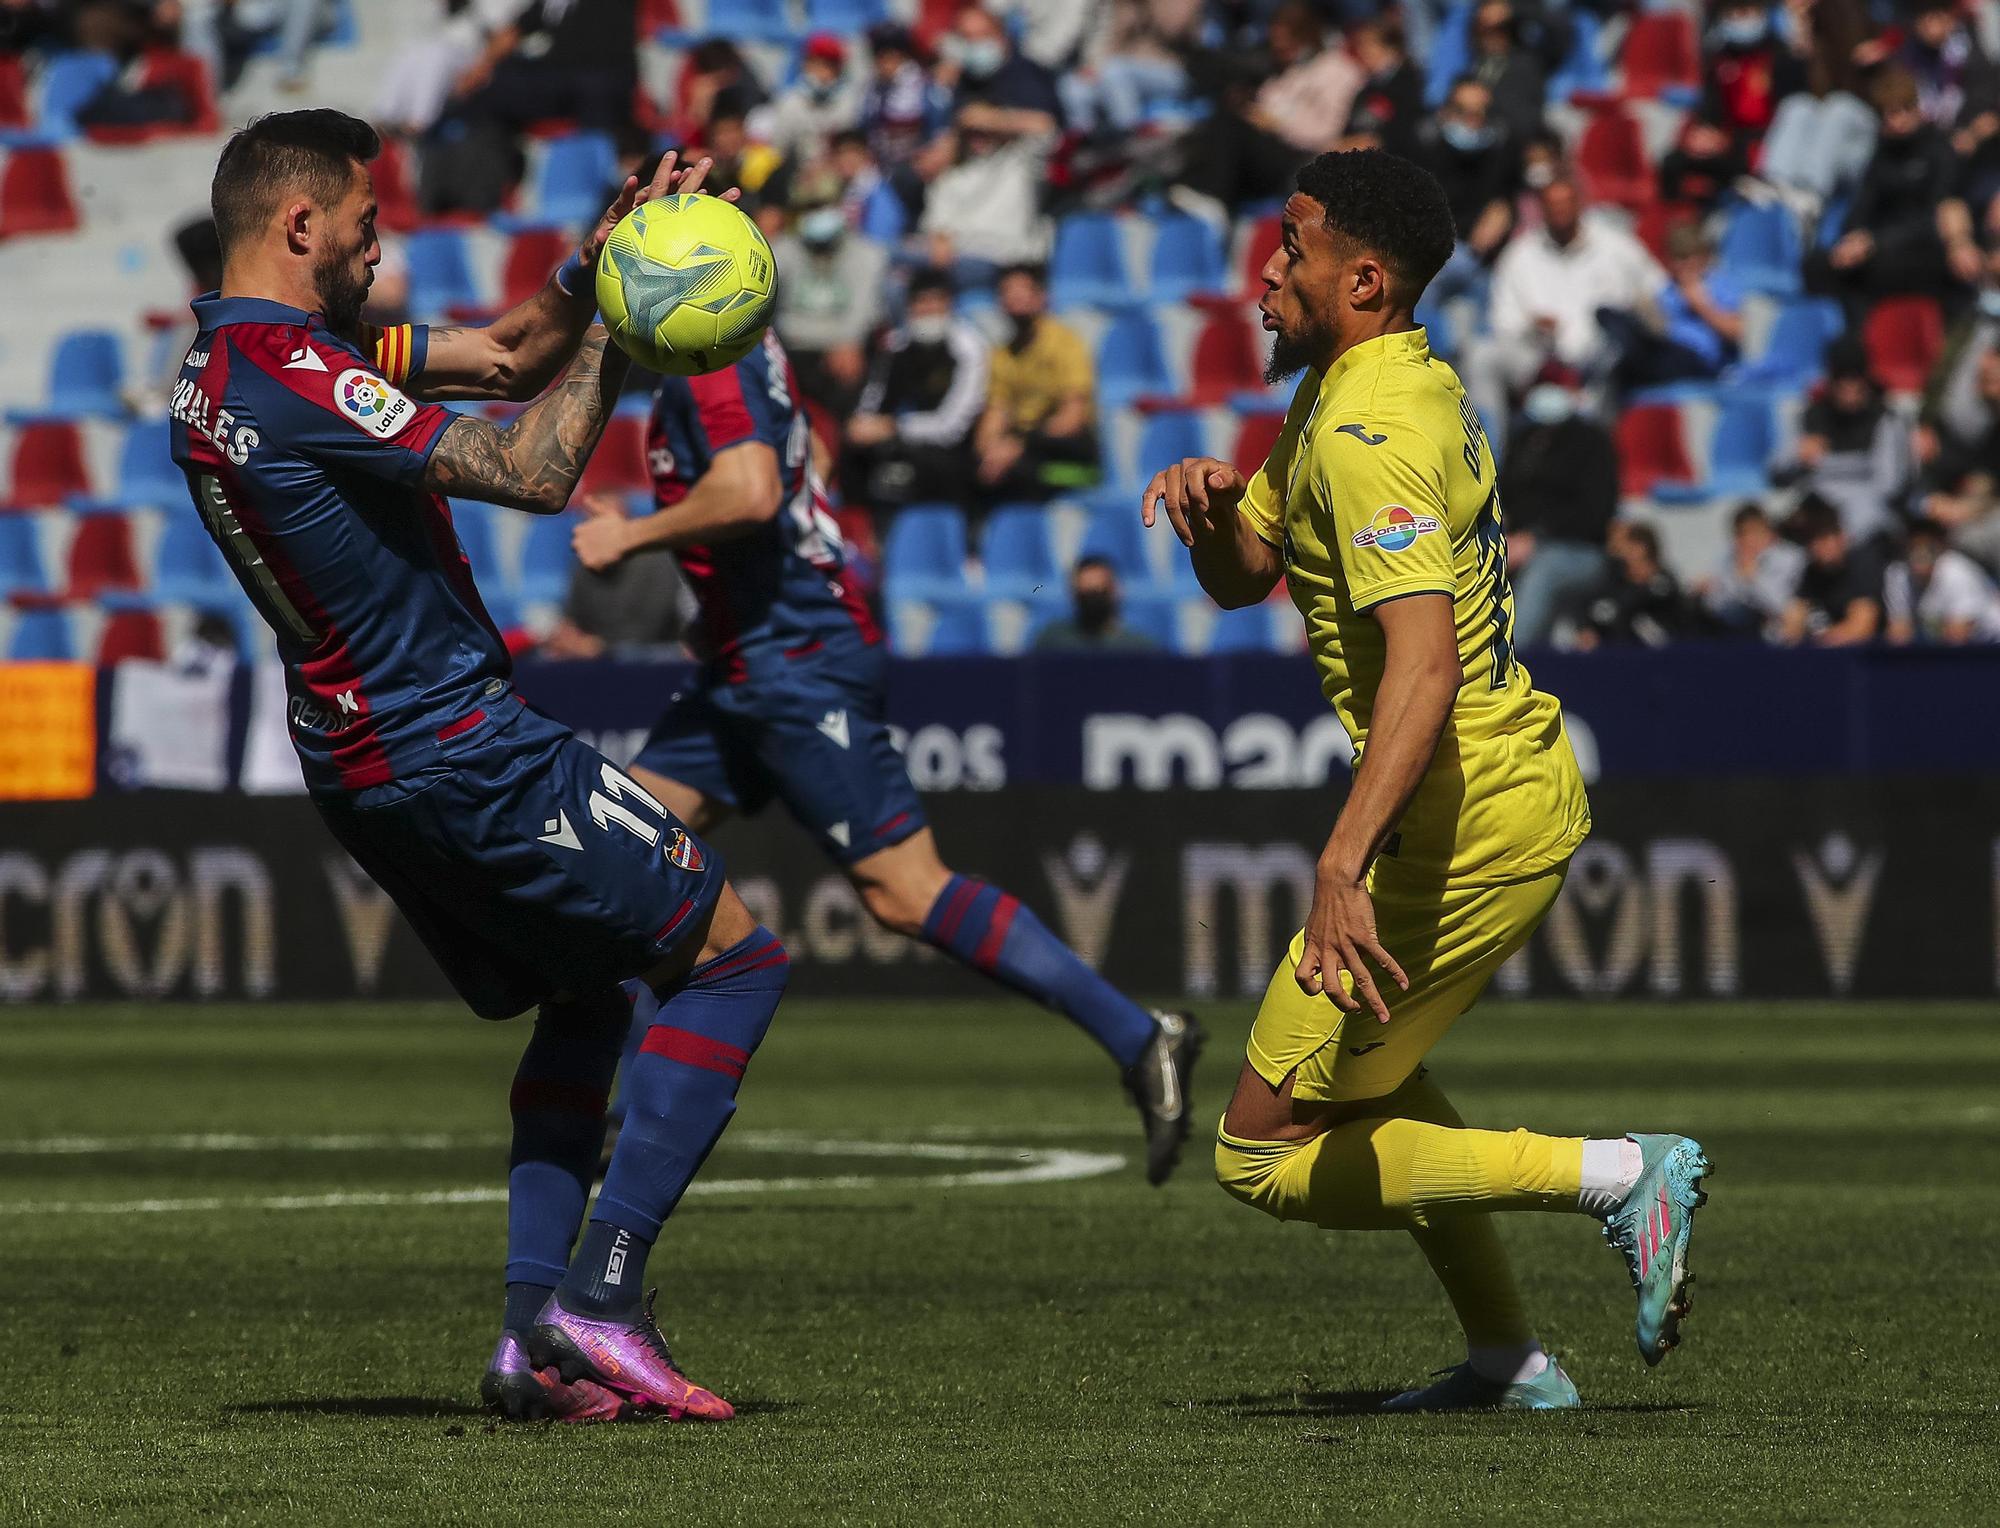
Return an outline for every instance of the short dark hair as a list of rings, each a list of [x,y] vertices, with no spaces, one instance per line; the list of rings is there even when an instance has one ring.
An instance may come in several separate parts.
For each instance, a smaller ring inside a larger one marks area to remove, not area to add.
[[[1657,533],[1652,526],[1641,522],[1625,521],[1620,523],[1627,539],[1642,549],[1651,561],[1659,564],[1662,560],[1661,546]]]
[[[1906,530],[1906,540],[1912,542],[1920,539],[1934,541],[1941,544],[1949,543],[1949,531],[1939,520],[1926,516],[1920,516],[1909,523]]]
[[[335,110],[321,108],[266,114],[233,135],[222,150],[211,186],[211,207],[224,260],[239,243],[254,236],[285,198],[302,194],[323,206],[331,206],[347,193],[354,163],[366,164],[377,156],[382,142],[370,124]]]
[[[1832,504],[1819,495],[1810,493],[1802,498],[1789,520],[1787,527],[1793,538],[1801,543],[1808,543],[1821,537],[1840,533],[1843,527],[1838,512]]]
[[[1072,578],[1095,569],[1103,569],[1116,577],[1119,571],[1111,558],[1101,553],[1090,553],[1079,557],[1073,566],[1071,574]]]
[[[1455,243],[1454,219],[1443,189],[1431,172],[1399,156],[1375,148],[1320,154],[1297,172],[1297,191],[1322,203],[1325,228],[1379,256],[1412,305],[1449,258]]]
[[[1732,530],[1740,530],[1747,525],[1753,523],[1769,523],[1769,518],[1761,504],[1753,500],[1740,503],[1731,518]]]
[[[908,285],[907,298],[914,299],[921,295],[942,293],[948,297],[956,297],[955,284],[949,272],[939,267],[923,267],[913,274]]]
[[[1048,284],[1048,275],[1046,266],[1040,263],[1023,261],[1010,264],[1002,268],[998,273],[996,279],[996,286],[1011,277],[1020,276],[1030,279],[1041,289],[1046,291]]]

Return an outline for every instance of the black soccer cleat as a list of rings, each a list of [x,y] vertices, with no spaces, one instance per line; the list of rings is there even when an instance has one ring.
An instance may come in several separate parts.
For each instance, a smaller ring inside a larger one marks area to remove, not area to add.
[[[1153,1015],[1157,1032],[1137,1061],[1123,1072],[1124,1085],[1140,1111],[1147,1144],[1147,1179],[1152,1185],[1162,1185],[1174,1171],[1191,1125],[1190,1087],[1193,1070],[1206,1038],[1205,1031],[1190,1014],[1154,1010]]]

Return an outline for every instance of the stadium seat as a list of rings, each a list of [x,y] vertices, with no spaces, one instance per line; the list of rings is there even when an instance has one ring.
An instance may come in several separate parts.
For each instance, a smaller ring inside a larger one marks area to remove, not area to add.
[[[520,550],[520,572],[513,591],[523,603],[560,603],[566,596],[572,572],[577,565],[572,546],[572,536],[580,517],[570,513],[532,517]]]
[[[228,601],[239,588],[222,552],[195,514],[190,511],[167,515],[155,553],[153,591],[159,599],[207,608]]]
[[[1142,309],[1126,309],[1116,314],[1100,339],[1097,354],[1098,394],[1101,407],[1116,408],[1146,395],[1165,396],[1174,393],[1174,385],[1167,368],[1160,335],[1151,314]]]
[[[1690,485],[1697,479],[1685,446],[1680,410],[1670,404],[1642,403],[1629,406],[1619,414],[1615,434],[1621,465],[1621,493],[1628,497],[1648,497],[1657,484]]]
[[[418,225],[420,213],[412,185],[404,147],[394,136],[383,136],[380,153],[370,166],[378,204],[378,225],[383,229],[404,234]]]
[[[1655,176],[1639,122],[1622,107],[1593,112],[1576,145],[1575,164],[1590,200],[1638,210],[1655,200]]]
[[[1283,415],[1274,413],[1248,415],[1243,418],[1230,452],[1230,459],[1247,478],[1264,464],[1283,429]]]
[[[908,230],[910,219],[909,207],[886,180],[874,186],[863,203],[858,230],[867,237],[887,246],[895,246]]]
[[[525,229],[513,236],[503,264],[501,304],[509,309],[532,297],[546,285],[551,275],[576,246],[576,239],[566,230],[552,228]]]
[[[9,661],[74,661],[77,657],[75,640],[68,611],[58,608],[35,608],[18,611],[5,655]]]
[[[189,493],[182,472],[172,461],[170,424],[165,418],[137,422],[126,429],[119,456],[116,498],[125,506],[185,510]]]
[[[828,32],[841,36],[857,36],[884,19],[887,9],[883,0],[805,0],[806,33]]]
[[[1783,205],[1740,204],[1731,210],[1718,250],[1718,264],[1749,289],[1779,296],[1793,296],[1801,290],[1802,244],[1793,214]]]
[[[1454,4],[1438,21],[1432,36],[1428,59],[1419,61],[1425,75],[1425,103],[1431,110],[1442,104],[1453,82],[1471,67],[1471,19],[1475,6],[1471,3]]]
[[[108,667],[127,660],[162,662],[166,657],[166,645],[160,617],[153,609],[131,608],[109,612],[100,633],[95,661],[99,667]]]
[[[30,125],[25,72],[21,55],[17,53],[0,53],[0,132],[24,130]]]
[[[1281,215],[1271,214],[1257,219],[1250,223],[1242,244],[1241,295],[1254,298],[1261,295],[1264,290],[1261,272],[1281,239]]]
[[[759,42],[787,44],[794,40],[795,30],[790,18],[786,0],[727,0],[727,3],[710,4],[705,35],[741,42]]]
[[[69,549],[66,588],[67,597],[90,600],[108,593],[137,592],[144,587],[129,518],[120,513],[98,513],[79,516]]]
[[[1077,557],[1096,556],[1106,558],[1129,590],[1134,586],[1147,586],[1156,582],[1147,539],[1158,532],[1148,532],[1139,517],[1133,495],[1118,492],[1105,494],[1096,502],[1077,549]]]
[[[1116,306],[1133,302],[1136,288],[1125,265],[1123,238],[1116,218],[1102,213],[1076,213],[1062,219],[1058,225],[1049,262],[1049,277],[1052,300],[1057,307]]]
[[[1891,393],[1920,393],[1944,345],[1944,327],[1940,305],[1931,297],[1911,294],[1886,298],[1877,303],[1863,323],[1862,338],[1874,378]]]
[[[532,212],[542,221],[569,229],[580,229],[592,224],[604,209],[606,189],[618,173],[616,148],[608,134],[581,132],[546,142],[534,181]]]
[[[54,139],[72,139],[81,132],[77,118],[120,73],[118,61],[108,53],[76,50],[57,53],[47,59],[41,74],[37,126],[44,136]]]
[[[652,485],[646,453],[646,417],[615,412],[607,422],[599,445],[587,464],[579,485],[579,492],[642,493],[650,497]]]
[[[913,505],[894,513],[884,545],[884,588],[895,598],[924,598],[930,593],[949,593],[963,590],[967,555],[967,530],[964,516],[955,505]]]
[[[50,588],[39,540],[39,529],[32,515],[0,515],[0,600],[18,594],[46,594]]]
[[[1212,312],[1195,337],[1191,353],[1189,401],[1197,406],[1215,406],[1224,402],[1237,392],[1261,388],[1263,361],[1257,338],[1258,332],[1239,310],[1231,309]]]
[[[1152,302],[1179,302],[1197,294],[1222,292],[1227,286],[1227,259],[1221,239],[1213,225],[1204,219],[1175,211],[1154,220],[1155,236],[1150,261],[1148,296]]]
[[[924,650],[924,656],[976,656],[988,652],[987,607],[982,600],[957,599],[932,606],[933,621]]]
[[[1156,472],[1187,457],[1210,455],[1206,428],[1200,414],[1190,411],[1175,410],[1149,415],[1140,429],[1134,487],[1141,487]]]
[[[435,227],[414,231],[405,237],[411,309],[421,319],[440,318],[455,308],[478,308],[482,303],[463,232],[454,228]]]
[[[45,421],[25,424],[19,432],[14,447],[8,503],[17,508],[53,507],[76,497],[90,498],[92,487],[84,459],[81,435],[77,425],[67,421]]]
[[[44,147],[27,147],[10,152],[0,173],[0,240],[35,234],[71,232],[80,227],[80,215],[70,187],[65,162],[59,151]]]
[[[123,397],[123,362],[120,335],[107,330],[76,330],[63,335],[51,357],[45,414],[62,418],[97,416],[120,417],[126,413]]]
[[[1788,387],[1802,385],[1821,374],[1825,348],[1843,329],[1843,317],[1837,304],[1827,299],[1801,299],[1787,303],[1777,312],[1760,353],[1743,364],[1738,373],[1741,380]]]
[[[1705,481],[1687,484],[1655,483],[1652,494],[1663,503],[1697,503],[1719,498],[1740,498],[1761,494],[1769,486],[1767,467],[1776,447],[1776,430],[1771,398],[1762,389],[1733,389],[1713,393],[1717,423],[1709,448],[1708,474]]]
[[[1602,93],[1608,85],[1608,74],[1600,51],[1602,22],[1595,15],[1579,6],[1569,6],[1563,12],[1572,30],[1571,46],[1562,63],[1547,82],[1546,99],[1551,104],[1561,104],[1579,93]]]
[[[1121,611],[1123,624],[1129,629],[1151,638],[1165,652],[1179,652],[1182,647],[1179,616],[1180,600],[1174,595],[1135,593],[1127,588]]]
[[[1701,83],[1700,45],[1691,13],[1677,9],[1641,10],[1632,21],[1620,54],[1625,96],[1643,99],[1664,99],[1691,106]]]
[[[1279,643],[1272,607],[1268,602],[1252,606],[1217,612],[1210,633],[1209,651],[1214,654],[1270,652],[1279,649]]]
[[[638,0],[638,29],[640,37],[656,37],[664,33],[679,33],[683,27],[678,0]]]
[[[1047,512],[1038,504],[1001,505],[988,517],[981,540],[981,559],[985,567],[986,591],[990,597],[1028,599],[1062,589],[1064,574],[1057,561]]]

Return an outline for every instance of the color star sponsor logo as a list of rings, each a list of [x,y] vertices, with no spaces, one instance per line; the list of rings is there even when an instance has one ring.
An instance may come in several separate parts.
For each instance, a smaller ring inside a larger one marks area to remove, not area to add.
[[[1402,505],[1388,505],[1377,511],[1369,526],[1355,533],[1350,540],[1358,548],[1374,547],[1385,552],[1400,552],[1412,546],[1420,536],[1442,529],[1442,522],[1434,516],[1416,514]]]

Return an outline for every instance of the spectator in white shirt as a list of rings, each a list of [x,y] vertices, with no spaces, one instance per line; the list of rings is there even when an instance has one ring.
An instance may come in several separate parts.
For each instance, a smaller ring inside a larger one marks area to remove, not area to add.
[[[925,270],[911,278],[904,323],[884,337],[872,360],[856,413],[848,422],[840,479],[845,494],[880,509],[923,500],[968,501],[973,495],[972,432],[984,409],[988,392],[989,348],[976,326],[956,313],[952,279],[940,270]]]
[[[960,286],[988,286],[1003,266],[1044,261],[1050,248],[1051,226],[1040,205],[1046,162],[1045,144],[1029,138],[1008,139],[988,129],[985,116],[996,109],[975,104],[965,108],[959,116],[958,161],[931,185],[919,227],[926,237],[929,263],[953,271]]]
[[[1760,505],[1753,501],[1740,505],[1732,519],[1732,542],[1717,571],[1695,587],[1710,617],[1725,630],[1739,635],[1776,637],[1808,557],[1803,548],[1782,538]]]
[[[1905,556],[1887,569],[1884,588],[1888,640],[1899,645],[1915,642],[1954,645],[2000,642],[2000,590],[1984,569],[1969,556],[1950,547],[1945,527],[1932,520],[1918,520],[1910,526]]]
[[[1558,178],[1541,190],[1539,201],[1543,227],[1517,236],[1497,259],[1490,301],[1490,335],[1468,346],[1463,369],[1466,384],[1490,433],[1503,434],[1512,401],[1551,360],[1586,378],[1598,377],[1615,357],[1599,318],[1601,310],[1634,313],[1651,306],[1669,283],[1666,272],[1637,239],[1616,225],[1587,215],[1579,189],[1572,180]]]
[[[798,80],[770,102],[750,113],[748,124],[752,138],[771,146],[787,159],[803,166],[822,157],[835,134],[857,125],[861,110],[860,84],[846,78],[847,48],[837,36],[822,32],[808,38],[802,53]]]

